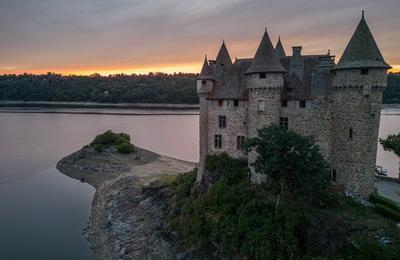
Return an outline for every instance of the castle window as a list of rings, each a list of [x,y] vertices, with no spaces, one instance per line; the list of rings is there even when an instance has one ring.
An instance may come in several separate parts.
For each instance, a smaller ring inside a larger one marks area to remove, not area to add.
[[[244,148],[245,141],[245,137],[243,136],[237,136],[237,150],[244,150],[245,146]]]
[[[215,135],[214,142],[214,147],[218,149],[222,148],[222,135]]]
[[[333,169],[332,174],[331,178],[332,176],[332,181],[335,182],[336,182],[337,177],[336,179],[337,175],[336,177],[336,170],[334,169]]]
[[[280,117],[280,126],[282,126],[286,129],[288,129],[288,118],[286,117]]]
[[[353,130],[351,127],[349,130],[349,139],[352,140],[353,138]]]
[[[364,75],[368,74],[369,72],[369,70],[367,69],[361,69],[361,74]]]
[[[261,112],[265,111],[265,101],[263,100],[259,100],[258,103],[258,111]]]
[[[205,86],[206,85],[206,81],[204,80],[202,80],[202,86]]]
[[[237,107],[239,106],[239,100],[234,100],[234,106]]]
[[[266,72],[261,72],[263,73],[259,73],[259,78],[264,78],[265,80],[266,76]]]
[[[305,108],[306,106],[306,101],[305,100],[301,100],[299,104],[299,105],[301,108]]]
[[[282,100],[281,103],[282,108],[283,107],[287,107],[287,100]]]
[[[219,116],[219,127],[222,128],[226,128],[226,116]]]
[[[223,100],[218,100],[218,104],[219,106],[223,106]]]

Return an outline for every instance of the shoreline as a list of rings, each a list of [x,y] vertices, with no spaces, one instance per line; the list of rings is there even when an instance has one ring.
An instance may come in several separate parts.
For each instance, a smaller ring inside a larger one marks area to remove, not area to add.
[[[168,225],[168,217],[172,195],[165,181],[171,177],[191,170],[195,167],[195,163],[180,160],[154,153],[138,147],[136,152],[131,154],[118,154],[114,148],[109,148],[100,153],[89,147],[85,147],[80,150],[61,159],[57,164],[57,169],[65,175],[91,185],[96,189],[93,199],[90,215],[87,226],[84,230],[84,235],[89,242],[94,254],[94,259],[175,259],[178,255],[180,259],[193,259],[190,253],[178,251],[174,242],[174,236],[171,232]]]
[[[148,109],[154,109],[183,110],[199,110],[199,104],[164,104],[142,103],[107,103],[85,102],[62,102],[40,101],[0,101],[0,107],[21,107],[58,108],[120,108],[118,109],[125,108]]]

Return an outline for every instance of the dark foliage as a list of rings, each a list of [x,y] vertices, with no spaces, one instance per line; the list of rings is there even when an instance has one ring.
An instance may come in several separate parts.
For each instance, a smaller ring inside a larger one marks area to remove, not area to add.
[[[135,147],[134,145],[130,143],[130,137],[128,134],[124,133],[113,133],[110,129],[102,134],[97,135],[94,140],[90,143],[90,146],[94,148],[96,151],[101,152],[106,148],[113,146],[115,146],[116,147],[118,152],[123,153],[130,153],[135,152]]]
[[[371,239],[368,233],[361,233],[353,230],[363,230],[371,225],[372,218],[381,218],[371,210],[342,195],[333,193],[326,187],[325,165],[321,162],[313,141],[273,127],[269,129],[284,136],[280,139],[286,141],[272,146],[279,155],[287,145],[293,147],[290,151],[302,156],[296,158],[309,165],[309,168],[301,166],[302,173],[307,176],[311,174],[311,178],[300,178],[301,183],[294,182],[283,194],[277,194],[274,187],[277,182],[281,182],[281,178],[271,177],[269,182],[261,185],[250,183],[246,178],[248,170],[247,164],[243,161],[230,158],[227,154],[211,155],[206,158],[206,170],[211,174],[218,174],[222,176],[203,193],[194,188],[196,175],[194,171],[180,176],[170,185],[175,195],[175,205],[170,222],[172,229],[177,232],[181,246],[189,250],[194,250],[208,259],[226,258],[231,259],[359,259],[360,254],[365,259],[391,259],[400,253],[397,245],[384,246]],[[287,170],[292,163],[287,159],[288,166],[282,166],[280,159],[275,157],[275,160],[262,160],[275,170],[278,164]],[[277,196],[281,196],[282,203],[278,208],[275,203]],[[316,185],[317,193],[311,190],[312,185]],[[310,192],[320,196],[309,196]],[[376,221],[381,224],[382,218]],[[302,150],[309,151],[303,154]],[[312,173],[307,173],[311,169]]]
[[[386,90],[384,91],[383,98],[383,103],[390,104],[399,104],[400,102],[400,73],[389,73],[388,76],[388,82]]]
[[[379,141],[380,143],[383,147],[385,151],[391,151],[400,157],[400,133],[392,135],[388,135],[386,139],[384,139],[380,138]]]
[[[151,73],[147,75],[118,75],[103,77],[98,75],[92,76],[63,76],[50,73],[46,75],[32,75],[28,74],[20,75],[6,75],[0,76],[0,100],[19,101],[61,101],[114,103],[172,103],[176,104],[181,103],[194,104],[198,103],[196,91],[196,74],[188,74],[180,73],[171,75],[162,73]]]

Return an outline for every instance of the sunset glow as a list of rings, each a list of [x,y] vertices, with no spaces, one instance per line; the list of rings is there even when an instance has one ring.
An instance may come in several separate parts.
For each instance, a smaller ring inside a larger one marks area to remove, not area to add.
[[[100,0],[88,0],[85,5],[80,1],[24,0],[26,1],[0,1],[0,13],[1,35],[7,37],[0,37],[0,74],[17,74],[26,73],[41,74],[49,71],[65,75],[73,74],[86,75],[97,73],[104,75],[120,73],[177,72],[199,72],[205,54],[214,59],[221,43],[224,39],[232,57],[244,58],[253,56],[266,25],[274,45],[280,35],[287,55],[291,55],[292,46],[302,45],[304,54],[325,54],[329,49],[338,61],[360,18],[361,10],[365,10],[367,21],[385,59],[390,64],[397,64],[392,71],[399,71],[400,57],[398,43],[400,39],[398,16],[400,1],[396,0],[377,1],[371,0],[356,1],[302,0],[295,6],[291,0],[252,1],[248,0],[203,0],[199,1],[159,0],[150,1]]]

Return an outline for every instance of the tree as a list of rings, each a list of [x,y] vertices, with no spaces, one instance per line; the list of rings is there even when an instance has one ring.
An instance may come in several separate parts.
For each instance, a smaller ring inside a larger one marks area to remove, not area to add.
[[[383,147],[385,151],[390,151],[394,153],[399,157],[400,157],[400,133],[396,134],[390,135],[385,139],[379,138],[379,141],[380,143]]]
[[[254,149],[257,153],[257,157],[253,165],[257,172],[267,175],[277,192],[276,208],[280,206],[280,197],[287,192],[296,192],[303,195],[308,196],[316,195],[328,189],[330,184],[328,166],[320,152],[318,147],[312,138],[303,136],[295,132],[276,125],[274,125],[258,130],[258,136],[249,140],[247,145],[249,149]]]
[[[400,157],[400,133],[396,134],[390,135],[385,139],[379,138],[379,141],[380,143],[383,147],[385,151],[390,151],[394,153],[399,157]],[[400,172],[400,164],[399,166],[399,174]]]

